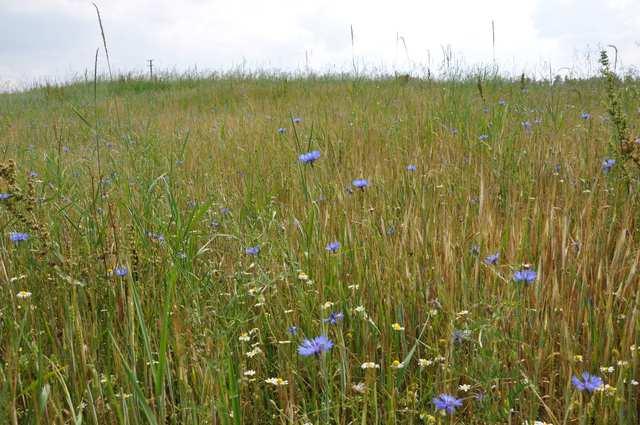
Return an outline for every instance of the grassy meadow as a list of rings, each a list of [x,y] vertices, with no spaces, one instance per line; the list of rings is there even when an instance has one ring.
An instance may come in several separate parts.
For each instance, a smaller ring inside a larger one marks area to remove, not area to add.
[[[640,341],[638,268],[640,255],[638,168],[617,150],[604,79],[549,83],[488,78],[451,80],[251,77],[148,79],[135,78],[44,87],[0,96],[0,415],[2,424],[635,424],[640,422],[638,345]],[[639,82],[618,82],[619,102],[633,133],[638,117]],[[455,397],[450,411],[440,409],[442,393]],[[585,389],[583,371],[603,380]]]

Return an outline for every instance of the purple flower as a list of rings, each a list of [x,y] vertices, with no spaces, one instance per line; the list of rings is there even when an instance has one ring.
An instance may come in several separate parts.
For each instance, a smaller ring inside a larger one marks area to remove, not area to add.
[[[0,193],[0,201],[3,201],[8,199],[12,197],[13,195],[9,193]]]
[[[584,120],[588,120],[591,119],[592,115],[590,113],[586,112],[582,112],[580,116],[580,118]]]
[[[70,152],[70,148],[67,146],[63,146],[62,149],[63,152],[66,153]]]
[[[444,393],[432,399],[432,401],[435,406],[437,410],[444,410],[446,413],[451,414],[455,413],[456,408],[462,407],[462,400],[458,399],[453,396],[449,394]]]
[[[283,134],[286,133],[286,128],[282,127],[281,127],[277,129],[277,131],[279,134]]]
[[[531,131],[532,127],[532,123],[530,121],[526,120],[521,123],[522,126],[525,131]]]
[[[368,185],[369,184],[367,179],[355,179],[352,181],[352,185],[357,188],[362,189],[366,188]]]
[[[336,241],[332,241],[327,244],[325,248],[327,252],[335,253],[338,251],[341,245],[340,242]]]
[[[533,270],[526,268],[514,272],[513,279],[516,282],[524,282],[528,284],[532,284],[537,278],[537,272]]]
[[[9,239],[13,242],[17,244],[24,241],[28,240],[30,236],[28,233],[16,232],[10,232],[9,235]]]
[[[499,98],[498,104],[502,106],[505,106],[507,104],[506,100],[505,100],[501,98],[500,100]]]
[[[406,166],[406,170],[412,172],[416,171],[417,169],[416,165],[412,164],[410,164]]]
[[[294,117],[292,121],[293,121],[294,124],[298,124],[302,122],[302,119],[298,117]]]
[[[590,393],[600,389],[603,385],[603,380],[599,377],[591,374],[587,372],[583,372],[581,381],[577,376],[574,375],[571,380],[576,389],[580,391],[586,391]]]
[[[499,252],[496,252],[496,253],[489,255],[484,259],[484,263],[488,265],[493,265],[497,264],[498,261],[500,256]]]
[[[126,267],[122,266],[119,266],[114,269],[114,274],[119,277],[123,277],[127,275],[128,274],[128,270]]]
[[[290,335],[295,336],[297,334],[298,330],[297,326],[292,325],[291,327],[290,325],[287,331]]]
[[[452,342],[455,344],[460,344],[468,340],[471,336],[471,331],[467,329],[455,329],[452,334]]]
[[[315,150],[310,152],[299,155],[299,161],[304,164],[313,164],[316,160],[320,158],[321,154],[319,150]]]
[[[248,255],[254,256],[259,254],[260,250],[260,246],[258,245],[253,247],[248,247],[245,249],[245,253]]]
[[[38,177],[38,173],[34,171],[30,171],[29,173],[29,177],[32,178],[34,178]]]
[[[617,160],[608,158],[604,160],[603,161],[601,167],[603,171],[603,172],[607,173],[612,169],[616,162],[616,161]]]
[[[300,356],[308,357],[313,355],[318,356],[322,353],[329,351],[332,347],[333,343],[330,339],[323,335],[321,335],[312,339],[305,339],[298,347],[298,352]]]
[[[325,319],[323,319],[323,322],[328,324],[335,325],[339,322],[343,320],[344,316],[345,315],[341,312],[333,312]]]
[[[479,136],[479,140],[485,142],[483,141],[487,141],[489,138],[490,137],[486,134],[482,134]]]
[[[231,210],[230,209],[226,207],[222,207],[221,209],[220,207],[220,212],[222,215],[226,215],[230,214]]]
[[[164,235],[160,233],[156,233],[152,232],[148,231],[150,232],[147,232],[147,236],[153,241],[155,242],[162,243],[165,241]]]

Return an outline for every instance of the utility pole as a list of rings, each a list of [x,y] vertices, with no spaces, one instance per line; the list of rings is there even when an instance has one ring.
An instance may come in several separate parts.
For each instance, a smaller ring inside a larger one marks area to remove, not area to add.
[[[149,59],[147,60],[149,68],[150,79],[153,79],[153,59]]]

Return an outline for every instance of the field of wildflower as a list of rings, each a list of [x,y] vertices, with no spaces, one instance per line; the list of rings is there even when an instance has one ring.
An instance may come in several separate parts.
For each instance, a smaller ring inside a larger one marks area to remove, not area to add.
[[[618,136],[632,137],[638,121],[640,84],[634,79],[542,82],[473,77],[444,81],[421,79],[300,78],[228,76],[147,80],[134,78],[46,87],[0,96],[0,422],[14,424],[638,424],[640,419],[639,385],[639,169]]]

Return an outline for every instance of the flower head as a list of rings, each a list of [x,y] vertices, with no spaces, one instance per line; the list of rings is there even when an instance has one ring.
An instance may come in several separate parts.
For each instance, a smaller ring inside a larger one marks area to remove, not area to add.
[[[352,181],[352,185],[357,188],[362,189],[366,188],[368,185],[369,184],[367,179],[355,179]]]
[[[257,246],[249,247],[248,247],[245,249],[245,253],[248,255],[254,256],[259,254],[260,250],[260,246],[258,244]]]
[[[602,388],[603,386],[603,380],[599,377],[591,374],[587,372],[582,372],[582,380],[574,375],[571,380],[576,389],[580,391],[586,391],[591,393]]]
[[[298,353],[302,356],[306,357],[314,355],[318,356],[322,353],[329,351],[333,346],[333,342],[323,334],[312,339],[305,339],[298,347]]]
[[[12,197],[13,195],[9,193],[0,193],[0,201],[3,201],[8,199]]]
[[[489,139],[489,135],[485,134],[481,134],[479,137],[479,140],[485,142],[483,141],[487,141]]]
[[[302,119],[298,117],[295,117],[292,119],[293,123],[298,124],[302,122]]]
[[[160,233],[156,233],[152,232],[148,231],[150,232],[147,232],[147,236],[153,241],[155,242],[162,243],[165,241],[164,235]]]
[[[331,312],[329,316],[322,321],[325,323],[329,323],[327,324],[335,325],[339,322],[343,320],[344,316],[345,315],[341,312]]]
[[[617,160],[608,158],[604,160],[603,161],[601,167],[603,172],[608,173],[612,169],[616,162],[616,161]]]
[[[417,170],[417,166],[413,164],[410,164],[406,166],[406,170],[411,172],[415,172]]]
[[[307,153],[302,153],[304,154],[299,155],[299,162],[303,163],[304,164],[313,164],[316,160],[320,158],[321,154],[319,150],[315,150]]]
[[[455,344],[460,344],[463,342],[468,341],[471,336],[471,331],[466,329],[455,329],[452,334],[452,342]]]
[[[338,251],[341,245],[339,241],[332,241],[327,244],[325,248],[327,252],[335,253]]]
[[[30,236],[28,233],[18,232],[10,232],[9,235],[9,239],[13,242],[17,244],[18,243],[28,240]]]
[[[519,282],[524,282],[528,284],[532,284],[537,278],[537,272],[528,268],[523,268],[523,269],[516,271],[513,276],[513,280],[518,283]]]
[[[504,106],[507,104],[506,100],[502,98],[500,98],[498,102],[499,105]]]
[[[25,299],[30,298],[32,294],[30,291],[26,291],[22,290],[23,291],[19,291],[16,295],[17,298],[21,299]]]
[[[283,134],[286,133],[286,128],[282,127],[281,127],[277,129],[277,131],[279,134]]]
[[[291,325],[287,330],[287,331],[290,335],[295,336],[297,334],[298,330],[297,326],[293,325]]]
[[[402,325],[396,322],[391,325],[391,326],[393,330],[400,332],[404,331],[405,329]]]
[[[128,274],[128,270],[126,267],[122,266],[119,266],[114,269],[114,275],[116,275],[118,277],[123,277],[127,275]]]
[[[264,381],[267,383],[276,386],[286,386],[288,383],[288,381],[283,379],[279,377],[272,377],[274,378],[269,378]]]
[[[497,264],[498,261],[501,253],[497,252],[496,253],[489,255],[483,260],[484,263],[488,265],[493,265]]]
[[[590,113],[586,112],[582,112],[580,116],[580,118],[584,120],[588,120],[591,119],[592,115]]]
[[[444,393],[432,399],[432,401],[435,406],[437,410],[442,410],[449,414],[453,414],[457,408],[462,407],[462,400],[458,399],[453,396],[449,394]]]

